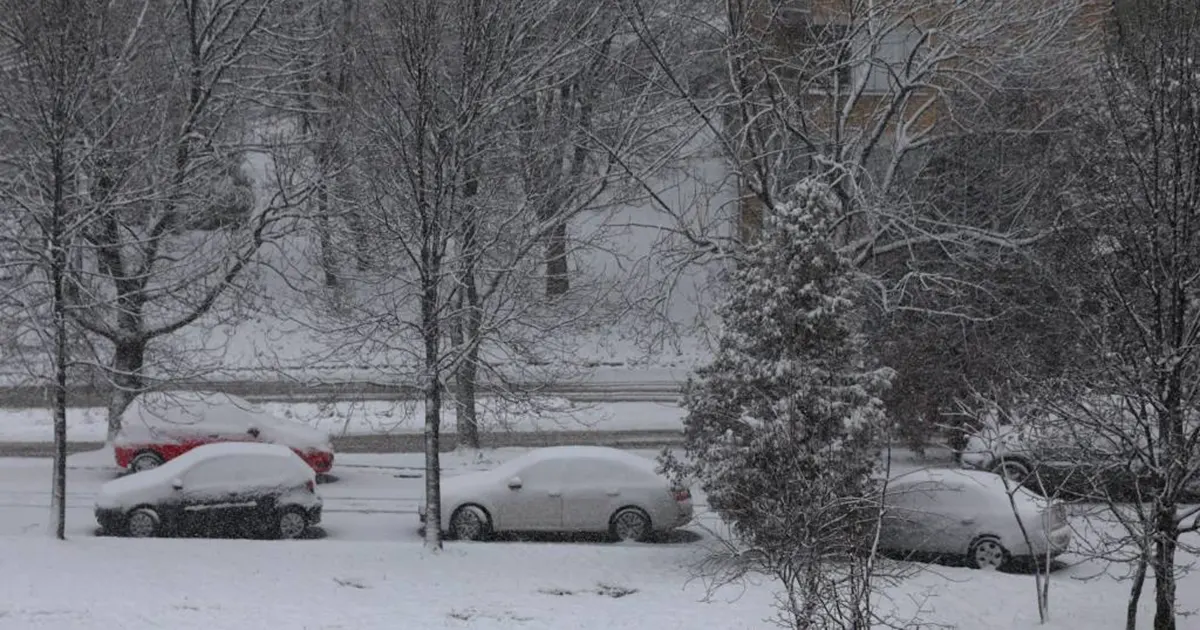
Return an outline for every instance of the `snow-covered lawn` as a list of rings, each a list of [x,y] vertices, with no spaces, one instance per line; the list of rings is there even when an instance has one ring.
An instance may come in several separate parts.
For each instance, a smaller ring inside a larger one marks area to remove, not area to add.
[[[564,399],[546,398],[533,405],[503,404],[485,399],[480,406],[481,422],[483,430],[524,432],[574,430],[621,431],[636,430],[682,430],[684,411],[676,404],[648,402],[573,403]],[[357,435],[387,433],[418,433],[424,430],[423,405],[419,402],[366,401],[330,403],[264,403],[263,407],[281,417],[297,421],[334,435]],[[0,409],[0,442],[48,442],[53,440],[52,418],[48,409]],[[102,408],[71,408],[68,413],[68,440],[73,441],[104,441],[106,429],[106,411]],[[443,432],[453,432],[456,426],[455,412],[451,406],[443,411]]]
[[[0,459],[0,618],[1,630],[80,630],[162,628],[230,629],[273,627],[350,630],[455,628],[472,629],[685,629],[712,628],[756,630],[770,628],[775,585],[765,579],[727,587],[709,595],[695,568],[713,542],[705,527],[715,525],[710,514],[701,516],[699,524],[663,543],[618,545],[590,542],[537,542],[448,543],[439,557],[427,554],[419,541],[415,509],[421,495],[421,460],[418,454],[346,455],[336,465],[337,480],[319,487],[326,500],[323,537],[298,541],[184,540],[136,540],[96,537],[90,504],[98,486],[115,475],[109,453],[95,452],[69,457],[68,543],[46,538],[50,461],[43,459]],[[993,630],[1038,627],[1031,576],[928,565],[926,570],[887,591],[880,605],[894,608],[899,619],[910,619],[921,606],[923,625]],[[1122,628],[1127,584],[1103,573],[1103,565],[1066,556],[1073,565],[1053,572],[1051,630]],[[499,449],[475,453],[450,453],[443,459],[446,476],[486,468],[523,453],[525,449]],[[1200,605],[1200,576],[1188,575],[1179,583],[1179,599],[1184,609]],[[1182,618],[1180,628],[1200,628],[1200,619]],[[1149,595],[1143,607],[1143,625],[1149,625]],[[915,460],[898,458],[901,466],[915,466]]]

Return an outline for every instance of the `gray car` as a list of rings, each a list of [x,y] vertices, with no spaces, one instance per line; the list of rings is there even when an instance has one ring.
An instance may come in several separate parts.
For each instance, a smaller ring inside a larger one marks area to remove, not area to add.
[[[693,518],[693,507],[689,489],[675,486],[657,472],[655,461],[617,449],[602,447],[566,446],[538,449],[516,458],[492,470],[447,478],[442,481],[442,526],[451,537],[466,540],[480,540],[495,532],[508,531],[531,532],[584,532],[607,533],[616,540],[643,541],[654,534],[682,526]],[[420,522],[427,520],[423,504],[419,509]]]
[[[881,550],[901,553],[907,556],[964,556],[977,568],[1001,568],[1015,558],[1041,559],[1058,556],[1068,549],[1072,536],[1063,505],[1043,498],[992,473],[963,470],[919,470],[899,476],[889,482],[884,498],[884,512],[880,530],[879,545]]]

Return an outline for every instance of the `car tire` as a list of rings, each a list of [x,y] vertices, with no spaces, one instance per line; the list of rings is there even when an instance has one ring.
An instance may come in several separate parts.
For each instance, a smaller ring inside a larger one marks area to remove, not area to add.
[[[978,569],[998,570],[1007,566],[1011,558],[1010,553],[995,536],[981,536],[971,543],[968,553],[968,558],[972,567]]]
[[[471,541],[478,541],[485,540],[490,533],[490,520],[487,514],[482,508],[472,505],[467,505],[458,508],[451,517],[449,525],[449,532],[452,537],[458,540]]]
[[[126,518],[125,532],[129,537],[140,538],[146,538],[155,537],[159,534],[161,525],[161,520],[158,514],[152,509],[148,507],[140,507],[130,511]]]
[[[276,513],[275,522],[273,528],[274,537],[281,540],[287,540],[300,538],[307,532],[309,527],[308,518],[303,510],[296,508],[286,508]]]
[[[129,467],[130,473],[135,473],[159,467],[164,463],[164,458],[160,455],[152,451],[143,451],[136,454],[131,461]]]
[[[653,531],[650,518],[645,511],[635,507],[627,507],[616,511],[610,520],[610,537],[617,542],[643,542],[649,538]]]
[[[1017,460],[1007,460],[1002,460],[993,467],[993,472],[997,474],[1005,477],[1012,482],[1019,485],[1028,481],[1032,474],[1030,467],[1024,462]]]

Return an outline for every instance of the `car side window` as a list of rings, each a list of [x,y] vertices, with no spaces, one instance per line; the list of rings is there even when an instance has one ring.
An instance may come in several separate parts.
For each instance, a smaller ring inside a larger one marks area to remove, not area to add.
[[[193,466],[184,474],[183,479],[185,488],[206,488],[229,483],[230,478],[225,467],[231,458],[227,456],[208,459],[202,461]]]
[[[285,467],[287,463],[280,458],[272,457],[254,457],[234,455],[228,455],[223,457],[207,460],[196,465],[184,476],[185,487],[195,487],[199,488],[226,485],[233,487],[243,487],[249,485],[268,485],[276,482],[288,474]]]
[[[899,488],[888,490],[884,503],[885,507],[895,513],[927,512],[941,505],[945,505],[954,501],[957,494],[956,488],[937,482],[910,483]]]
[[[517,474],[525,486],[536,485],[544,485],[562,483],[570,473],[570,466],[566,460],[545,460],[533,463],[523,468]]]

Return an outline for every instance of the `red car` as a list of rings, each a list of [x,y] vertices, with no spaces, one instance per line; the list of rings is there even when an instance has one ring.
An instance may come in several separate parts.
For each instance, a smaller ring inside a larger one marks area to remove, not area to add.
[[[328,473],[331,469],[335,455],[328,435],[300,423],[284,420],[236,396],[211,392],[172,391],[146,393],[139,396],[122,415],[122,428],[114,440],[115,459],[118,466],[131,472],[137,472],[154,468],[200,445],[221,442],[264,442],[288,446],[318,473]]]

